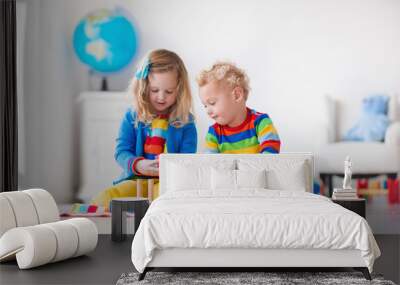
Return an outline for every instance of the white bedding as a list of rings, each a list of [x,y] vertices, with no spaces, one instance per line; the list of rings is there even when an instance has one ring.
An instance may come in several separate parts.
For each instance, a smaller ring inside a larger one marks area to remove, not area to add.
[[[242,189],[238,191],[221,191],[210,193],[196,191],[172,192],[166,193],[153,202],[142,221],[134,238],[132,246],[132,261],[137,270],[141,273],[152,258],[155,249],[175,248],[245,248],[336,249],[359,249],[366,265],[371,273],[375,258],[380,257],[380,251],[365,219],[319,195],[298,191],[284,191],[260,189]]]

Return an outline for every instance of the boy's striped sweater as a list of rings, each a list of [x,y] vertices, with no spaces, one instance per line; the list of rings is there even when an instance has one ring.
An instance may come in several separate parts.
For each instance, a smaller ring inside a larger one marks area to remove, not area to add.
[[[280,139],[276,130],[270,118],[267,114],[256,112],[255,110],[247,109],[247,116],[245,120],[241,125],[234,127],[223,126],[216,123],[210,127],[206,137],[206,144],[207,152],[212,153],[280,153]]]

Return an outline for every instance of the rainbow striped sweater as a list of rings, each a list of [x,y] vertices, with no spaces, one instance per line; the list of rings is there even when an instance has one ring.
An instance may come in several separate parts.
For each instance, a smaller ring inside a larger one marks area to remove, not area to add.
[[[156,159],[158,155],[162,153],[167,152],[166,147],[166,140],[169,122],[168,121],[168,115],[159,115],[158,117],[152,120],[151,126],[148,130],[145,141],[144,148],[144,152],[143,157],[147,159]]]
[[[206,148],[208,153],[231,153],[235,154],[240,153],[280,153],[280,139],[276,130],[270,118],[267,114],[256,112],[255,110],[247,109],[247,116],[245,120],[241,125],[234,127],[223,126],[216,123],[210,127],[206,136]]]

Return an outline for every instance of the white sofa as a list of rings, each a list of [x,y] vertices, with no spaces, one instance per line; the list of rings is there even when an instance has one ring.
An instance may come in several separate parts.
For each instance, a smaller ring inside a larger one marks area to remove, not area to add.
[[[340,102],[329,97],[325,97],[325,118],[322,119],[321,133],[318,151],[316,157],[317,170],[321,178],[330,189],[330,195],[332,192],[332,177],[336,175],[340,176],[343,175],[344,163],[345,157],[349,154],[353,162],[353,178],[366,178],[381,175],[387,175],[392,178],[396,178],[400,170],[400,100],[399,96],[391,96],[389,103],[389,114],[390,124],[386,132],[384,142],[367,142],[341,141],[341,137],[359,115],[360,103],[352,102]]]
[[[7,192],[0,193],[0,262],[16,259],[20,269],[26,269],[36,267],[45,264],[83,255],[91,251],[96,248],[98,237],[98,232],[94,223],[88,219],[84,218],[76,218],[63,221],[59,221],[59,211],[53,198],[46,190],[40,189],[30,189],[30,190]]]

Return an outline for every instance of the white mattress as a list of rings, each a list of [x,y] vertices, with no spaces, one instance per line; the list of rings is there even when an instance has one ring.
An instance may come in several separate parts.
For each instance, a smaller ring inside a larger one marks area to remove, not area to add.
[[[249,189],[229,193],[221,192],[220,196],[201,194],[197,191],[167,192],[152,203],[140,225],[132,245],[132,262],[140,273],[152,259],[156,249],[180,248],[196,248],[205,249],[209,248],[308,249],[359,250],[367,267],[372,271],[374,260],[380,255],[380,251],[365,219],[354,213],[332,202],[327,198],[306,192],[258,189]]]

